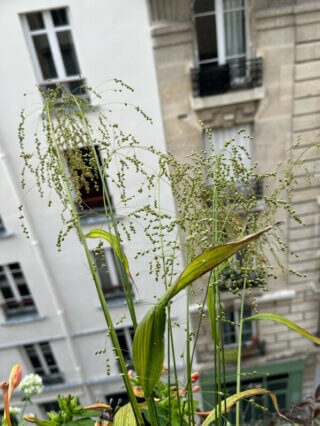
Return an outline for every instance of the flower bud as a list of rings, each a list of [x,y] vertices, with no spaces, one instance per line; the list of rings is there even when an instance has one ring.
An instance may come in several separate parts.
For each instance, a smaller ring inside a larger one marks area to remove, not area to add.
[[[192,392],[196,392],[200,391],[200,387],[198,384],[196,387],[195,385],[192,389]]]
[[[9,378],[9,391],[8,396],[9,402],[10,402],[12,395],[17,386],[19,385],[22,377],[22,369],[20,365],[16,364],[12,369]]]
[[[135,386],[137,387],[134,387],[133,391],[135,395],[136,396],[140,398],[144,398],[144,393],[141,387]]]
[[[194,383],[199,379],[200,375],[198,371],[197,371],[191,374],[191,382]]]

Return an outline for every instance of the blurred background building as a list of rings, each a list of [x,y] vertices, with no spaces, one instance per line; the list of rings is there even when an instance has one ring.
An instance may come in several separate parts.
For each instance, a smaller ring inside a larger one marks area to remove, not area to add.
[[[304,0],[228,0],[162,1],[150,0],[151,30],[165,132],[168,150],[183,160],[190,151],[210,150],[207,137],[198,124],[200,119],[207,128],[213,128],[213,139],[218,147],[226,140],[238,136],[237,131],[242,127],[253,137],[252,152],[253,161],[257,161],[261,172],[271,170],[278,162],[288,160],[288,147],[301,135],[302,145],[292,153],[295,159],[307,145],[317,142],[320,116],[320,2]],[[260,312],[273,312],[287,317],[312,333],[318,334],[319,296],[319,250],[320,246],[319,225],[319,158],[307,158],[307,167],[315,166],[316,176],[310,188],[305,189],[304,172],[297,177],[297,185],[292,197],[292,206],[307,226],[299,226],[291,220],[287,220],[283,230],[289,251],[280,258],[287,269],[295,269],[303,275],[300,279],[290,273],[269,284],[269,292],[264,295],[256,293]],[[276,324],[260,321],[257,327],[246,330],[244,338],[254,349],[243,349],[244,371],[257,371],[253,377],[243,377],[244,386],[267,387],[277,394],[279,405],[289,407],[291,401],[297,403],[303,395],[311,394],[320,381],[320,350],[314,344]],[[205,318],[196,350],[201,371],[204,408],[209,410],[214,404],[212,373],[213,342],[210,337],[209,319]],[[227,291],[222,297],[227,317],[235,321],[239,316],[239,304],[235,297]],[[225,347],[231,351],[237,344],[237,330],[231,331],[226,326]],[[235,364],[227,367],[227,392],[235,391]],[[260,412],[250,408],[246,420],[257,418]],[[295,250],[299,257],[288,256],[291,249]],[[199,316],[193,312],[194,320]]]
[[[41,201],[35,191],[23,196],[19,188],[21,165],[16,130],[24,93],[37,84],[44,86],[59,81],[69,90],[76,90],[84,79],[93,88],[110,77],[121,78],[136,89],[131,101],[140,105],[153,117],[156,127],[150,129],[138,124],[134,115],[119,113],[119,121],[144,141],[169,150],[183,161],[191,150],[210,149],[198,121],[213,129],[217,144],[236,135],[239,128],[244,128],[253,137],[252,156],[263,172],[272,169],[276,163],[287,159],[289,145],[301,135],[303,147],[315,142],[320,120],[320,2],[304,0],[130,0],[89,2],[84,0],[1,0],[1,62],[0,73],[2,84],[0,139],[1,238],[0,243],[0,373],[8,371],[13,363],[22,363],[25,372],[36,372],[43,376],[46,386],[44,394],[34,399],[38,413],[48,410],[57,393],[79,394],[81,404],[123,393],[113,360],[110,377],[105,375],[105,356],[95,356],[94,351],[105,345],[105,326],[93,287],[88,285],[89,277],[83,254],[75,237],[67,239],[61,255],[53,245],[59,228],[58,212]],[[297,187],[293,195],[293,207],[307,225],[302,228],[289,219],[283,228],[289,251],[294,248],[299,258],[283,254],[281,259],[286,266],[308,276],[299,278],[289,274],[271,283],[268,294],[257,294],[260,312],[272,312],[284,315],[312,333],[318,333],[319,297],[320,204],[319,191],[320,182],[318,173],[310,188],[305,188],[303,175],[297,176]],[[253,350],[244,351],[244,369],[258,372],[252,377],[244,377],[245,386],[264,386],[276,393],[281,406],[289,407],[290,401],[297,402],[320,384],[320,350],[307,340],[279,325],[262,322],[246,331],[245,340],[254,342]],[[201,374],[204,409],[211,408],[214,400],[211,387],[213,344],[210,337],[209,321],[205,318],[197,348],[197,361]],[[105,279],[106,297],[113,300],[113,315],[120,317],[123,313],[122,296],[112,264],[112,253],[106,251],[111,274]],[[125,322],[117,329],[121,344],[130,361],[133,332],[129,322]],[[139,319],[152,299],[153,292],[143,274],[138,283],[143,299],[137,306]],[[239,305],[229,292],[222,298],[228,317],[237,321]],[[25,218],[33,236],[27,241],[20,228],[18,207],[22,201],[25,207]],[[230,363],[227,370],[228,392],[235,388],[235,366]],[[227,332],[226,348],[233,349],[238,339],[236,330]],[[134,257],[133,243],[125,249],[130,261]],[[319,158],[308,158],[308,165],[314,164],[319,172]],[[40,109],[41,99],[35,92],[34,110]],[[89,217],[84,225],[88,229],[95,226],[94,219]],[[118,198],[111,185],[110,191],[116,210]],[[177,321],[183,316],[182,305],[177,305]],[[253,419],[260,414],[252,408],[248,417]],[[86,201],[97,209],[96,199]],[[136,270],[143,269],[143,264],[136,264]],[[35,127],[41,119],[33,118]],[[192,309],[190,314],[196,319],[197,315]],[[292,154],[298,157],[300,148]]]

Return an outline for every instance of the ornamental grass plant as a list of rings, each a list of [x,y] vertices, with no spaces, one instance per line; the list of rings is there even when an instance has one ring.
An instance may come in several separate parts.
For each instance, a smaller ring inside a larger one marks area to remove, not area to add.
[[[35,131],[32,152],[25,148],[25,139],[30,137],[26,112],[22,110],[19,131],[21,154],[24,164],[21,184],[26,191],[31,174],[41,197],[45,197],[51,205],[50,193],[55,193],[61,204],[61,229],[57,238],[57,250],[63,250],[63,242],[70,232],[76,232],[84,250],[106,323],[106,335],[110,337],[123,382],[130,402],[114,411],[107,407],[104,413],[80,418],[74,414],[67,423],[93,425],[95,421],[116,425],[163,425],[230,424],[229,414],[231,406],[236,405],[236,425],[241,424],[240,400],[262,395],[269,396],[280,419],[285,417],[280,412],[275,395],[266,388],[244,389],[241,385],[241,353],[243,346],[242,338],[244,323],[266,320],[278,322],[320,345],[320,340],[287,319],[272,313],[259,313],[256,298],[257,288],[262,292],[268,291],[268,283],[277,277],[282,268],[280,253],[288,249],[282,238],[280,218],[289,217],[301,223],[289,202],[295,183],[296,170],[303,165],[303,157],[307,150],[319,147],[308,147],[296,161],[290,157],[286,164],[279,164],[273,171],[261,172],[257,162],[247,167],[252,139],[243,129],[239,131],[238,140],[227,140],[221,150],[216,149],[214,134],[202,125],[210,140],[211,152],[190,153],[188,161],[182,164],[173,155],[142,144],[132,135],[121,130],[121,123],[112,123],[108,108],[96,111],[87,98],[63,93],[59,85],[56,90],[39,91],[44,100],[40,128]],[[101,241],[106,241],[112,248],[123,288],[127,310],[126,314],[135,329],[133,348],[134,372],[128,369],[115,330],[115,324],[119,319],[113,317],[102,289],[97,268],[97,259],[92,258],[88,245],[88,239],[97,239],[96,255],[103,256]],[[141,227],[151,246],[143,250],[137,250],[135,258],[148,264],[151,285],[162,286],[162,296],[157,298],[142,320],[137,320],[133,290],[139,278],[139,270],[134,277],[123,247]],[[214,406],[211,412],[201,412],[195,392],[199,392],[198,376],[194,370],[196,345],[205,315],[209,317],[214,350],[212,356],[214,383]],[[227,323],[240,331],[236,356],[237,366],[236,394],[230,396],[226,390],[226,369],[223,326]],[[227,320],[222,301],[222,292],[226,290],[240,298],[240,317],[237,323]],[[177,368],[178,354],[175,348],[174,329],[185,326],[184,379],[182,383]],[[93,187],[102,190],[104,210],[99,212],[87,206],[84,195]],[[182,293],[185,297],[185,324],[176,323],[171,317],[175,301]],[[176,211],[168,211],[161,201],[161,185],[168,185],[175,201]],[[84,233],[82,223],[86,215],[105,217],[102,226]],[[126,212],[124,221],[115,214],[106,181],[111,182],[118,192],[120,201],[116,211]],[[26,419],[39,425],[54,426],[66,423],[60,412],[45,422],[35,417]],[[127,190],[132,168],[140,187],[133,193]],[[152,121],[139,107],[123,103],[122,108],[132,108],[152,126]],[[190,318],[190,305],[195,303],[199,311],[199,321],[192,324]],[[250,299],[255,314],[244,317],[244,308]],[[153,169],[145,161],[146,155],[155,158],[159,168]],[[119,80],[113,83],[122,90],[133,90]],[[140,205],[140,193],[145,193],[146,204]],[[101,96],[86,87],[92,98]],[[27,236],[29,231],[23,226],[23,206],[21,206],[22,225]],[[116,168],[116,175],[110,173]]]

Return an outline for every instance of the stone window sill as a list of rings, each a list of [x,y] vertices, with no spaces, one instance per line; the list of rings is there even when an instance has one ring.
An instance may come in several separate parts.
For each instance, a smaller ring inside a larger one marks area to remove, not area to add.
[[[256,88],[244,90],[232,91],[223,94],[204,97],[191,97],[190,103],[193,110],[195,111],[199,111],[212,108],[216,108],[254,101],[262,100],[265,96],[265,89],[262,87],[256,87]]]
[[[23,324],[38,321],[43,320],[47,317],[45,316],[41,316],[37,313],[35,314],[33,314],[25,315],[21,317],[17,318],[13,318],[6,320],[0,324],[3,326],[7,326]]]

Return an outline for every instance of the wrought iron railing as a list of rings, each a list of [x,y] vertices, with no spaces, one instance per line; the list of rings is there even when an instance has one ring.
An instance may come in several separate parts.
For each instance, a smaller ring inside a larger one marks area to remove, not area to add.
[[[215,63],[203,64],[196,68],[191,70],[191,74],[193,91],[193,95],[197,97],[201,97],[225,93],[232,90],[250,89],[252,88],[262,86],[262,57],[251,59],[241,58],[229,60],[227,64],[221,65]]]
[[[1,306],[7,319],[19,317],[30,314],[34,314],[38,312],[31,296],[24,296],[19,301],[14,298],[8,298],[5,302],[1,304]]]

